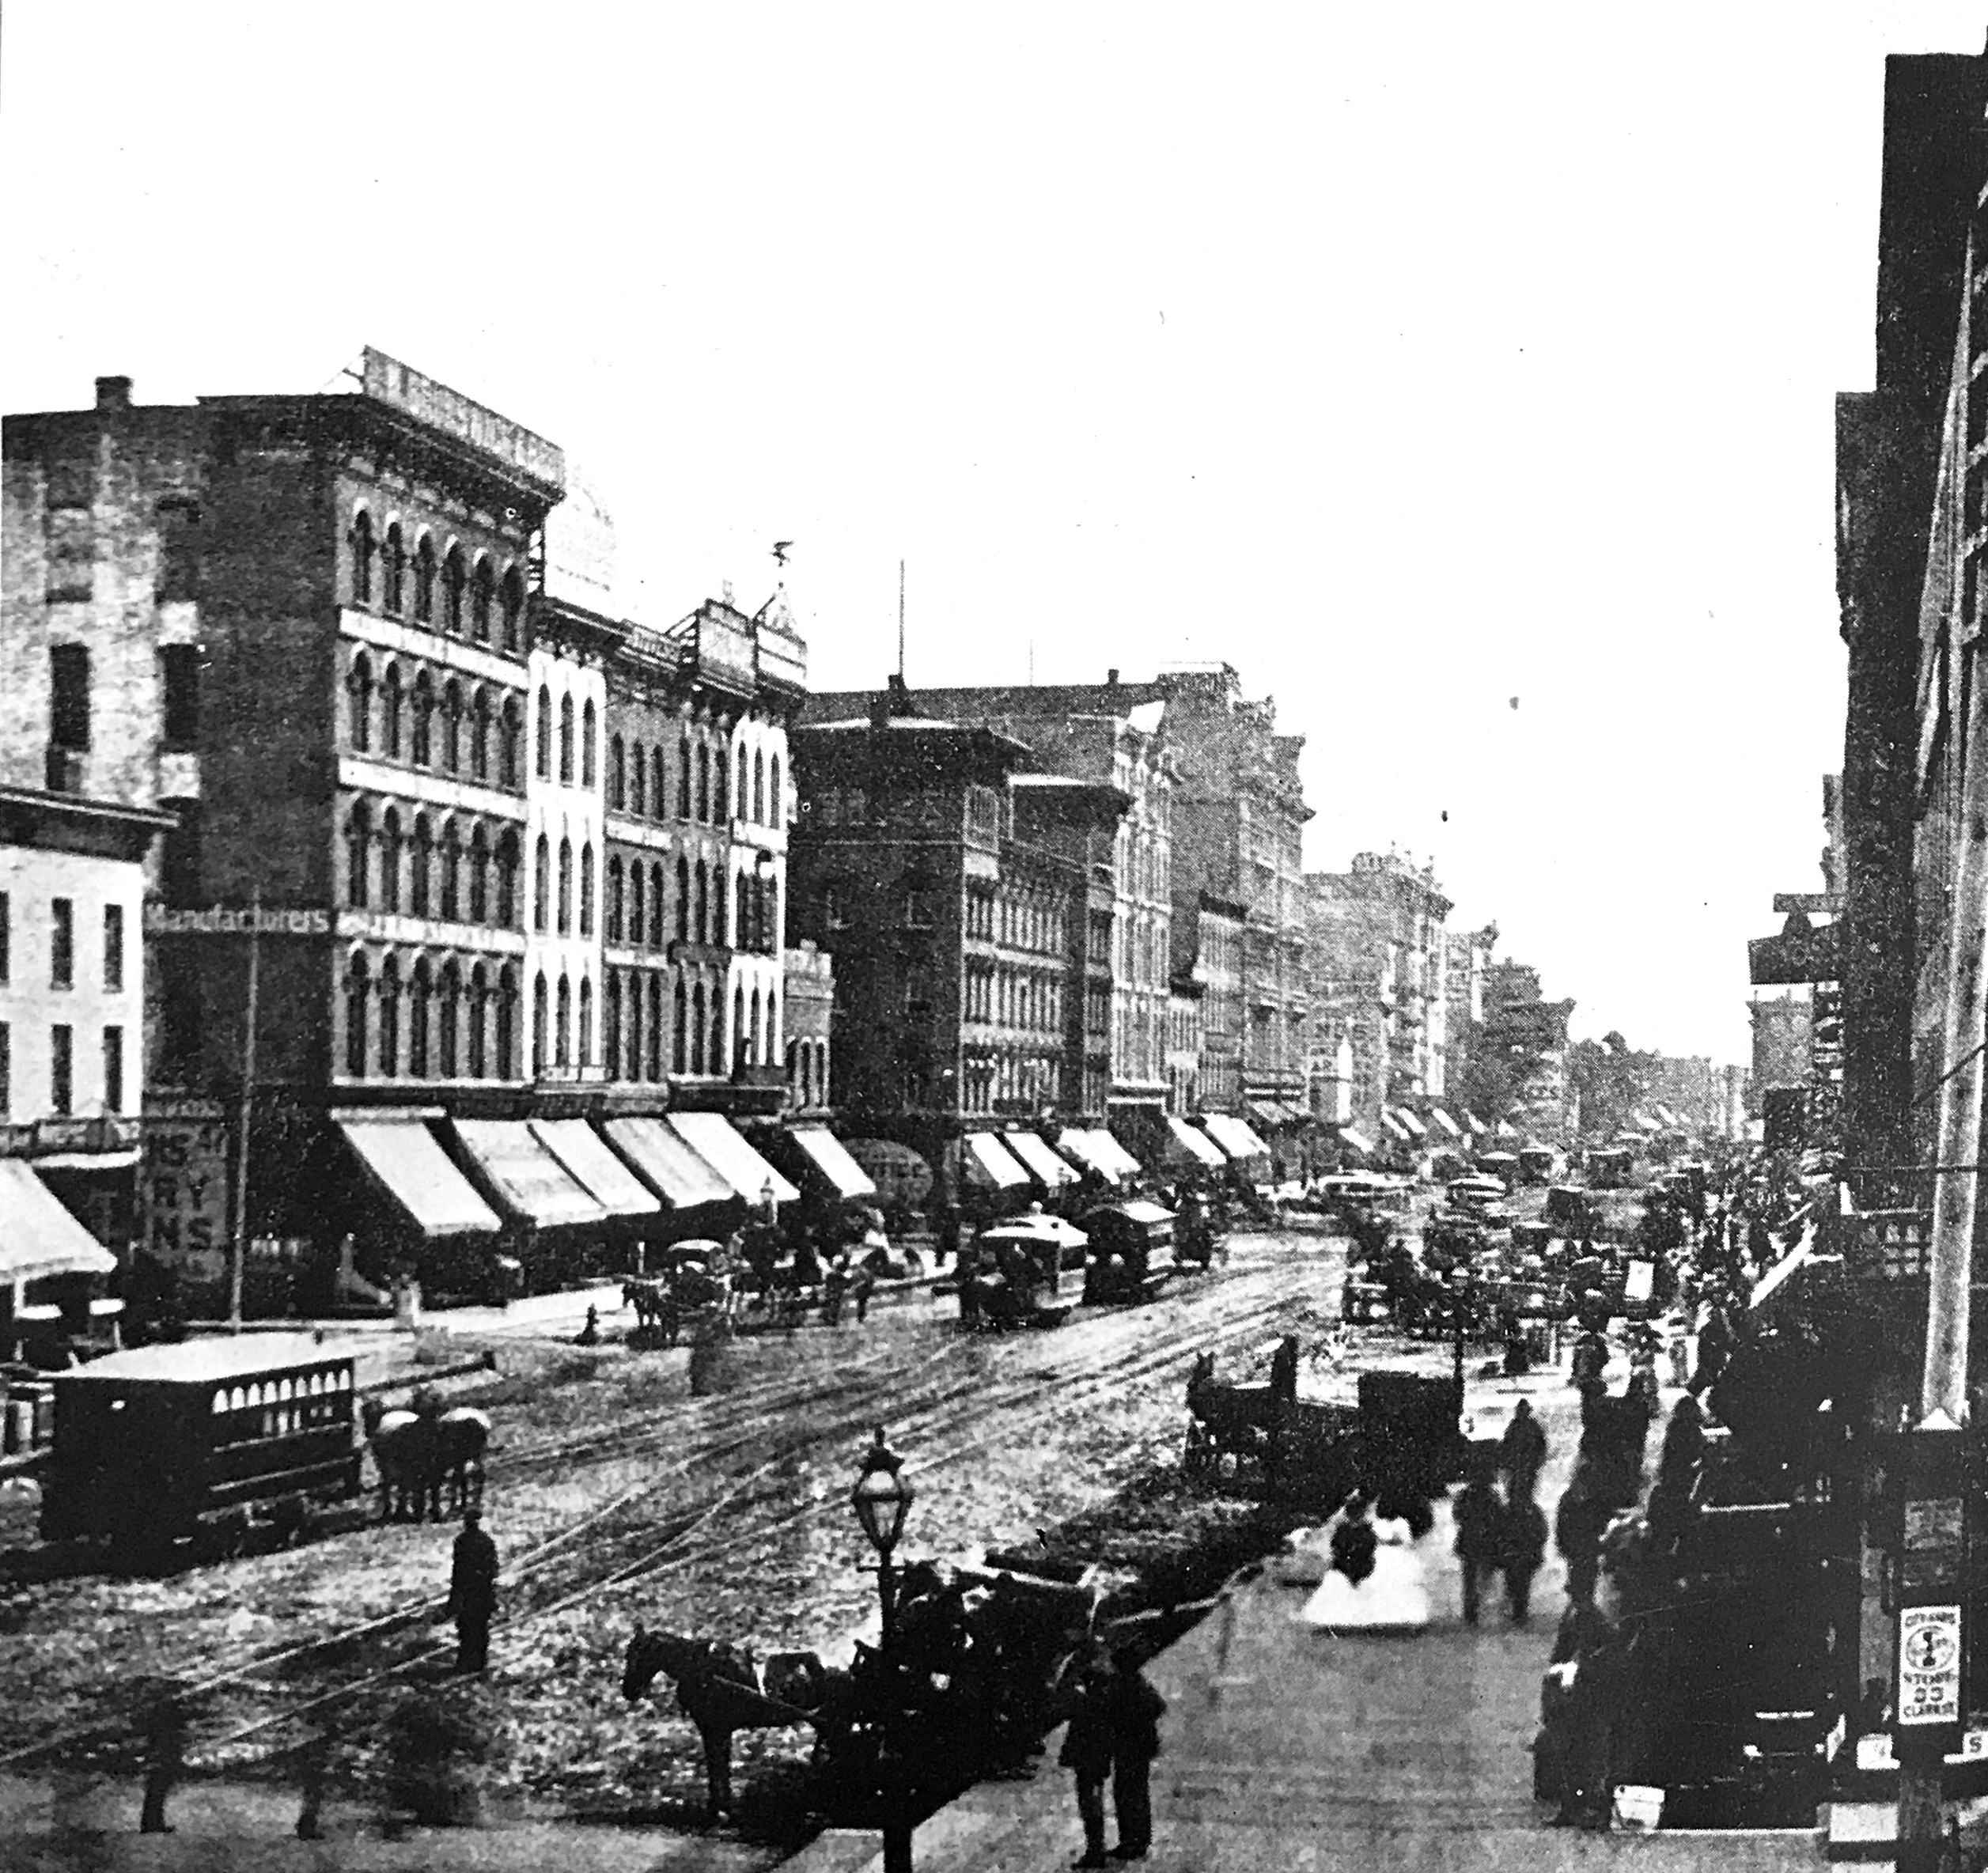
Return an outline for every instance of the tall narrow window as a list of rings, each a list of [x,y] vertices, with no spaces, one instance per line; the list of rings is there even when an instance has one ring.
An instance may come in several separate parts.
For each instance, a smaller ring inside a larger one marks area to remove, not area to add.
[[[667,818],[668,811],[665,759],[663,747],[659,744],[653,747],[650,760],[650,789],[648,810],[655,819],[661,821]]]
[[[769,823],[777,830],[783,823],[783,799],[782,786],[782,762],[777,753],[770,759],[768,802],[770,815]]]
[[[649,873],[650,889],[648,931],[649,945],[660,950],[665,945],[665,871],[661,861],[651,865]]]
[[[646,989],[649,1032],[646,1054],[647,1077],[653,1082],[662,1080],[662,977],[661,972],[651,971],[648,975]]]
[[[124,988],[124,910],[121,905],[112,904],[104,906],[103,922],[103,987],[107,992],[120,993]]]
[[[572,930],[574,884],[574,851],[570,838],[562,838],[559,853],[558,894],[556,910],[557,933],[562,936],[570,935]]]
[[[551,849],[548,837],[541,834],[536,842],[534,852],[533,881],[533,928],[537,933],[547,933],[550,929]]]
[[[349,906],[362,910],[368,906],[370,834],[370,815],[364,801],[354,804],[348,816],[346,841],[346,893]]]
[[[688,1020],[687,993],[684,982],[680,977],[674,987],[672,1010],[674,1019],[671,1046],[672,1072],[680,1075],[687,1071],[687,1035]]]
[[[502,717],[500,785],[514,790],[521,785],[523,728],[522,711],[516,698],[509,698],[504,703]]]
[[[391,806],[383,812],[381,831],[380,908],[384,912],[397,914],[402,907],[401,877],[403,842],[399,812]]]
[[[644,868],[638,860],[629,867],[629,944],[638,947],[644,940]]]
[[[85,751],[91,745],[90,653],[86,646],[78,644],[59,644],[51,647],[51,742],[57,749]]]
[[[691,817],[691,759],[689,741],[687,736],[680,741],[678,769],[677,818],[687,821]]]
[[[487,1063],[486,1024],[489,999],[487,980],[483,964],[477,963],[471,968],[467,1011],[468,1024],[467,1069],[469,1078],[481,1079],[486,1077]]]
[[[740,872],[734,875],[733,906],[733,929],[731,940],[733,947],[742,948],[750,947],[751,925],[748,902],[748,883],[744,873]]]
[[[696,940],[702,944],[714,941],[710,926],[709,876],[706,864],[701,858],[695,868],[695,900],[694,924]]]
[[[731,1039],[733,1059],[735,1067],[748,1065],[745,1016],[745,1001],[744,988],[741,985],[735,988],[733,1005]],[[718,1070],[721,1056],[714,1058],[714,1070]]]
[[[611,970],[608,974],[603,1004],[603,1058],[609,1079],[623,1078],[622,1036],[622,989],[621,971]]]
[[[751,795],[748,750],[742,744],[737,751],[737,778],[734,796],[736,803],[735,811],[737,817],[743,819],[750,817]]]
[[[411,914],[420,918],[430,915],[434,848],[433,831],[426,814],[419,814],[415,817],[411,854],[410,903]]]
[[[370,606],[373,590],[373,564],[375,550],[373,524],[369,512],[362,507],[355,516],[350,534],[351,571],[350,588],[353,603],[358,606]]]
[[[624,874],[623,861],[618,857],[612,857],[608,862],[605,877],[605,938],[608,942],[617,944],[622,942],[624,924]]]
[[[73,1027],[67,1024],[56,1024],[51,1030],[51,1106],[55,1116],[69,1116],[72,1113],[74,1101]]]
[[[576,1064],[583,1069],[591,1063],[593,1044],[593,991],[591,979],[582,977],[578,992],[578,1011],[575,1054]]]
[[[572,1018],[572,995],[568,977],[562,973],[559,980],[556,994],[554,1049],[555,1065],[562,1069],[571,1063],[570,1039]]]
[[[627,804],[627,766],[626,748],[622,737],[617,735],[610,739],[608,766],[608,806],[615,812],[625,810]]]
[[[595,706],[590,698],[585,705],[582,713],[581,750],[581,786],[591,790],[596,785],[596,720]]]
[[[628,1027],[627,1077],[636,1081],[643,1078],[643,1026],[642,973],[631,971],[628,974],[627,1020]]]
[[[350,746],[356,752],[369,752],[372,742],[371,731],[373,687],[370,660],[363,652],[354,656],[348,679],[348,732]]]
[[[429,959],[425,956],[418,959],[412,974],[409,1015],[409,1042],[408,1069],[411,1077],[426,1077],[429,1072],[430,1022],[433,989],[432,972]]]
[[[386,669],[381,685],[381,736],[382,751],[388,759],[399,759],[402,753],[403,687],[399,664],[390,662]]]
[[[0,986],[7,984],[10,978],[11,925],[10,894],[0,891]],[[5,1110],[4,1103],[0,1103],[0,1112]]]
[[[386,532],[382,556],[384,610],[398,615],[403,607],[406,560],[403,532],[398,520],[390,523]]]
[[[493,720],[489,691],[480,687],[473,694],[470,745],[471,778],[479,781],[487,781],[490,777]]]
[[[464,702],[460,684],[452,679],[445,686],[442,699],[442,766],[450,774],[460,773],[462,764],[462,734],[464,718]]]
[[[702,1074],[706,1069],[706,998],[704,986],[699,983],[692,992],[691,1027],[691,1073]]]
[[[548,992],[545,975],[541,971],[535,978],[532,993],[532,1074],[535,1078],[543,1073],[547,1061]]]
[[[345,999],[346,1043],[346,1068],[348,1077],[356,1079],[365,1077],[368,1056],[367,1039],[368,967],[363,955],[354,955],[347,970]]]
[[[51,901],[51,984],[52,988],[66,989],[74,986],[74,905],[71,899],[58,897]]]
[[[441,877],[438,915],[446,921],[459,921],[460,915],[460,885],[463,852],[460,830],[453,818],[444,827],[441,842]]]
[[[435,706],[434,688],[429,673],[424,669],[418,673],[411,691],[411,757],[415,765],[426,766],[432,764],[432,729]]]
[[[522,580],[516,567],[510,568],[505,575],[502,587],[502,647],[507,653],[517,653],[523,649],[523,620],[524,592]]]
[[[468,921],[482,925],[490,921],[490,875],[492,856],[486,828],[480,822],[473,827],[469,849]]]
[[[461,984],[459,965],[452,959],[444,965],[441,975],[437,1054],[438,1075],[445,1079],[456,1078],[459,1070],[459,1034],[461,1007]]]
[[[589,842],[582,846],[580,857],[578,933],[583,938],[593,935],[595,903],[594,861],[593,849]]]
[[[382,1078],[397,1077],[400,1069],[400,980],[397,962],[390,956],[382,965],[378,994],[378,1070]]]
[[[512,929],[522,927],[517,880],[523,857],[516,831],[507,830],[499,838],[496,849],[497,899],[491,921],[498,928]]]
[[[426,625],[433,622],[437,566],[434,548],[430,536],[424,532],[418,540],[415,557],[415,615],[417,622]]]
[[[574,738],[574,711],[570,694],[561,696],[559,706],[559,779],[562,785],[571,785],[575,778]]]
[[[198,749],[199,726],[200,651],[196,645],[183,643],[163,645],[159,651],[161,695],[161,742],[166,751],[185,751]]]
[[[519,992],[515,971],[507,965],[501,971],[495,1009],[495,1077],[506,1079],[516,1077]]]
[[[448,632],[460,634],[464,628],[464,596],[467,582],[467,570],[462,548],[459,546],[452,546],[445,561],[443,571],[445,596],[443,627]]]
[[[714,823],[723,823],[728,817],[728,793],[729,765],[721,747],[714,762],[712,776],[714,795],[710,818]]]
[[[639,817],[646,811],[646,781],[645,754],[642,744],[637,742],[632,751],[631,789],[629,810]]]
[[[494,584],[490,562],[480,555],[475,566],[471,584],[470,611],[471,634],[477,642],[487,642],[490,639]]]
[[[691,902],[691,880],[688,863],[686,858],[679,857],[676,866],[675,936],[679,941],[687,940],[690,934],[689,921]]]
[[[696,818],[700,821],[708,821],[710,816],[710,750],[701,744],[697,749],[697,782]]]
[[[112,1114],[121,1114],[124,1108],[124,1027],[121,1025],[111,1025],[104,1027],[102,1036],[104,1111]]]
[[[535,712],[536,749],[534,755],[534,770],[540,779],[551,780],[552,770],[551,704],[549,690],[541,685],[537,693]]]

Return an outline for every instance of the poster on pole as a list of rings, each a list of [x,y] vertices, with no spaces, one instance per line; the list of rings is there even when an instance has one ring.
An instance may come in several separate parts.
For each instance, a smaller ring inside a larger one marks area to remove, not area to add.
[[[1956,1604],[1904,1607],[1899,1611],[1899,1680],[1895,1720],[1899,1726],[1957,1725],[1960,1720],[1960,1608]]]

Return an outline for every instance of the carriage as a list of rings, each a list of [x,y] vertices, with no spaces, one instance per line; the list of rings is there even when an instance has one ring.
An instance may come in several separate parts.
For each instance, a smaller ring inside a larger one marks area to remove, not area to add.
[[[673,1346],[687,1330],[693,1339],[730,1332],[739,1306],[729,1257],[722,1243],[705,1239],[694,1239],[672,1244],[661,1253],[659,1269],[652,1276],[627,1279],[623,1285],[623,1304],[634,1307],[639,1331],[658,1334],[665,1345]]]
[[[970,1326],[1059,1325],[1083,1297],[1088,1237],[1057,1217],[1036,1215],[1017,1218],[981,1232],[962,1254],[958,1285],[960,1316]]]
[[[1173,1213],[1155,1203],[1137,1200],[1099,1206],[1080,1218],[1079,1224],[1089,1239],[1083,1299],[1094,1302],[1152,1298],[1176,1272]]]
[[[360,1453],[355,1436],[354,1355],[307,1334],[259,1334],[155,1345],[111,1355],[55,1377],[55,1433],[44,1474],[40,1531],[44,1540],[103,1542],[129,1558],[168,1559],[180,1542],[219,1553],[238,1553],[258,1530],[285,1538],[306,1535],[360,1489]]]

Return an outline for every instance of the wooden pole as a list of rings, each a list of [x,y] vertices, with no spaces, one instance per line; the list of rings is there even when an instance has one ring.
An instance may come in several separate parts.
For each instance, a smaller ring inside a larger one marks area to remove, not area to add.
[[[230,1273],[229,1326],[234,1333],[241,1331],[244,1271],[248,1238],[248,1200],[251,1122],[255,1087],[259,1003],[260,896],[258,890],[252,899],[242,1077],[235,1168],[234,1210]]]

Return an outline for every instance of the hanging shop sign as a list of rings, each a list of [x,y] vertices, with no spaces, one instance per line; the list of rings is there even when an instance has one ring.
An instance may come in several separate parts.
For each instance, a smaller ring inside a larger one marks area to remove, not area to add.
[[[1900,1727],[1957,1726],[1960,1722],[1961,1657],[1960,1606],[1944,1604],[1902,1608],[1899,1615],[1896,1721]]]

